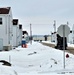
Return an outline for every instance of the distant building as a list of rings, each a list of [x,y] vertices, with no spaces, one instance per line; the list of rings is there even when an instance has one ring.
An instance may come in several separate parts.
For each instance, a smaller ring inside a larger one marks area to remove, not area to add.
[[[24,39],[28,44],[29,40],[29,36],[27,31],[22,31],[22,39]]]
[[[18,37],[19,31],[18,33],[19,27],[18,19],[13,19],[13,46],[16,47],[18,46]]]
[[[33,35],[33,40],[36,41],[50,41],[51,40],[51,36],[50,35],[37,35]],[[45,36],[46,36],[46,40],[45,37]]]
[[[13,21],[12,16],[12,14],[11,7],[3,7],[5,8],[0,8],[0,33],[1,31],[0,36],[0,50],[4,50],[2,49],[6,50],[10,50],[12,45],[12,27],[13,29],[12,24],[12,19]]]
[[[71,29],[68,39],[68,42],[72,44],[74,44],[74,24],[72,27],[72,31]]]
[[[74,26],[73,24],[72,31],[72,42],[74,45]]]
[[[22,24],[19,24],[19,28],[18,33],[19,31],[18,38],[18,45],[21,45],[22,37]]]
[[[56,32],[52,33],[51,34],[51,42],[55,42],[56,44],[57,37],[56,36]]]

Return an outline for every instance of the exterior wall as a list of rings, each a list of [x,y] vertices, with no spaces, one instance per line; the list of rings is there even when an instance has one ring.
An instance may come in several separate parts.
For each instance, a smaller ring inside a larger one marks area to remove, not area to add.
[[[10,12],[9,12],[7,21],[8,25],[7,23],[8,29],[7,27],[8,33],[8,38],[7,42],[8,40],[7,46],[11,48],[8,49],[12,49],[13,39],[12,41],[13,33],[13,26],[12,19],[13,21],[12,14],[11,10],[10,8]]]
[[[3,39],[3,48],[9,50],[7,49],[11,49],[12,48],[7,48],[12,45],[12,15],[10,14],[0,14],[0,18],[2,18],[2,22],[3,22],[1,26],[0,24],[0,30],[1,34],[0,32],[0,38]]]
[[[73,24],[71,36],[70,42],[71,41],[73,45],[74,43],[74,26]]]
[[[73,44],[73,33],[70,33],[67,39],[67,42]]]
[[[8,21],[7,23],[8,19],[8,16],[4,15],[0,15],[0,16],[2,19],[3,24],[1,25],[0,26],[0,32],[3,32],[1,33],[0,34],[0,38],[4,39],[3,40],[3,46],[9,45],[8,44],[8,40],[9,42],[8,35],[8,30],[9,32],[8,25]]]
[[[17,44],[19,47],[19,38],[20,34],[19,29],[19,24],[17,27]]]
[[[19,25],[13,25],[13,46],[17,47],[18,46],[21,44],[22,38],[22,31],[23,30],[19,29]]]
[[[19,29],[19,34],[18,41],[18,45],[21,45],[22,37],[22,29]]]
[[[13,46],[18,46],[17,41],[17,25],[13,25]]]
[[[27,34],[22,35],[23,38],[21,39],[24,39],[26,42],[27,44],[29,41],[29,35]]]
[[[0,24],[0,31],[1,33],[0,33],[0,39],[2,39],[2,42],[0,42],[0,44],[3,44],[2,46],[4,46],[4,41],[5,41],[5,43],[7,43],[7,41],[6,40],[7,40],[7,37],[5,38],[5,35],[8,35],[6,34],[7,33],[7,30],[5,29],[5,25],[4,24],[5,24],[5,18],[4,15],[0,15],[0,18],[2,18],[2,24]],[[3,49],[3,47],[2,48]],[[7,25],[7,24],[6,25]],[[5,39],[4,39],[5,38]],[[6,40],[5,39],[6,39]],[[1,48],[1,47],[0,48]]]
[[[51,34],[51,40],[52,42],[56,42],[56,37],[57,39],[56,34],[55,32],[55,34]]]
[[[22,37],[22,29],[19,29],[19,24],[15,25],[13,25],[13,46],[17,47],[17,46],[21,45]]]
[[[68,41],[68,43],[74,44],[74,24],[72,27],[72,33],[70,33],[67,39]]]
[[[9,30],[10,28],[9,32],[10,44],[11,46],[13,43],[13,39],[12,41],[13,33],[13,25],[12,20],[13,20],[11,15],[9,15],[9,21],[10,19],[9,23],[10,21],[9,26]]]
[[[48,36],[47,39],[49,41],[51,41],[51,36]]]

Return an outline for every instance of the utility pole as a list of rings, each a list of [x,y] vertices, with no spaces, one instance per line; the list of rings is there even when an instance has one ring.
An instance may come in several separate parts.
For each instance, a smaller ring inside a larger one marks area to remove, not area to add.
[[[64,66],[64,70],[65,68],[65,26],[63,24],[63,58],[64,62],[63,60]]]
[[[57,39],[56,34],[56,21],[54,19],[54,25],[53,23],[54,28],[54,32],[53,36],[54,34],[54,40],[56,44],[57,42],[57,41],[56,37]]]
[[[30,22],[30,44],[32,44],[32,24]]]
[[[54,32],[56,32],[56,21],[54,19],[54,25],[53,23],[54,28]]]
[[[69,22],[67,20],[67,25],[69,25]]]

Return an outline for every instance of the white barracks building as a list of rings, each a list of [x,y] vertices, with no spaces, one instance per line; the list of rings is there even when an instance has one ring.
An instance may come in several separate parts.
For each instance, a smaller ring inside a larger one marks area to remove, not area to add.
[[[12,19],[13,21],[12,16],[12,12],[10,7],[6,7],[4,8],[0,8],[0,50],[7,50],[11,49],[12,43]]]

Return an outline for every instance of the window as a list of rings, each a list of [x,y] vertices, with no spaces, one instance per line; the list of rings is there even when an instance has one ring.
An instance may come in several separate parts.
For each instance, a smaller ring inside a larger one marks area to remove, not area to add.
[[[2,18],[0,18],[0,24],[2,24]]]

